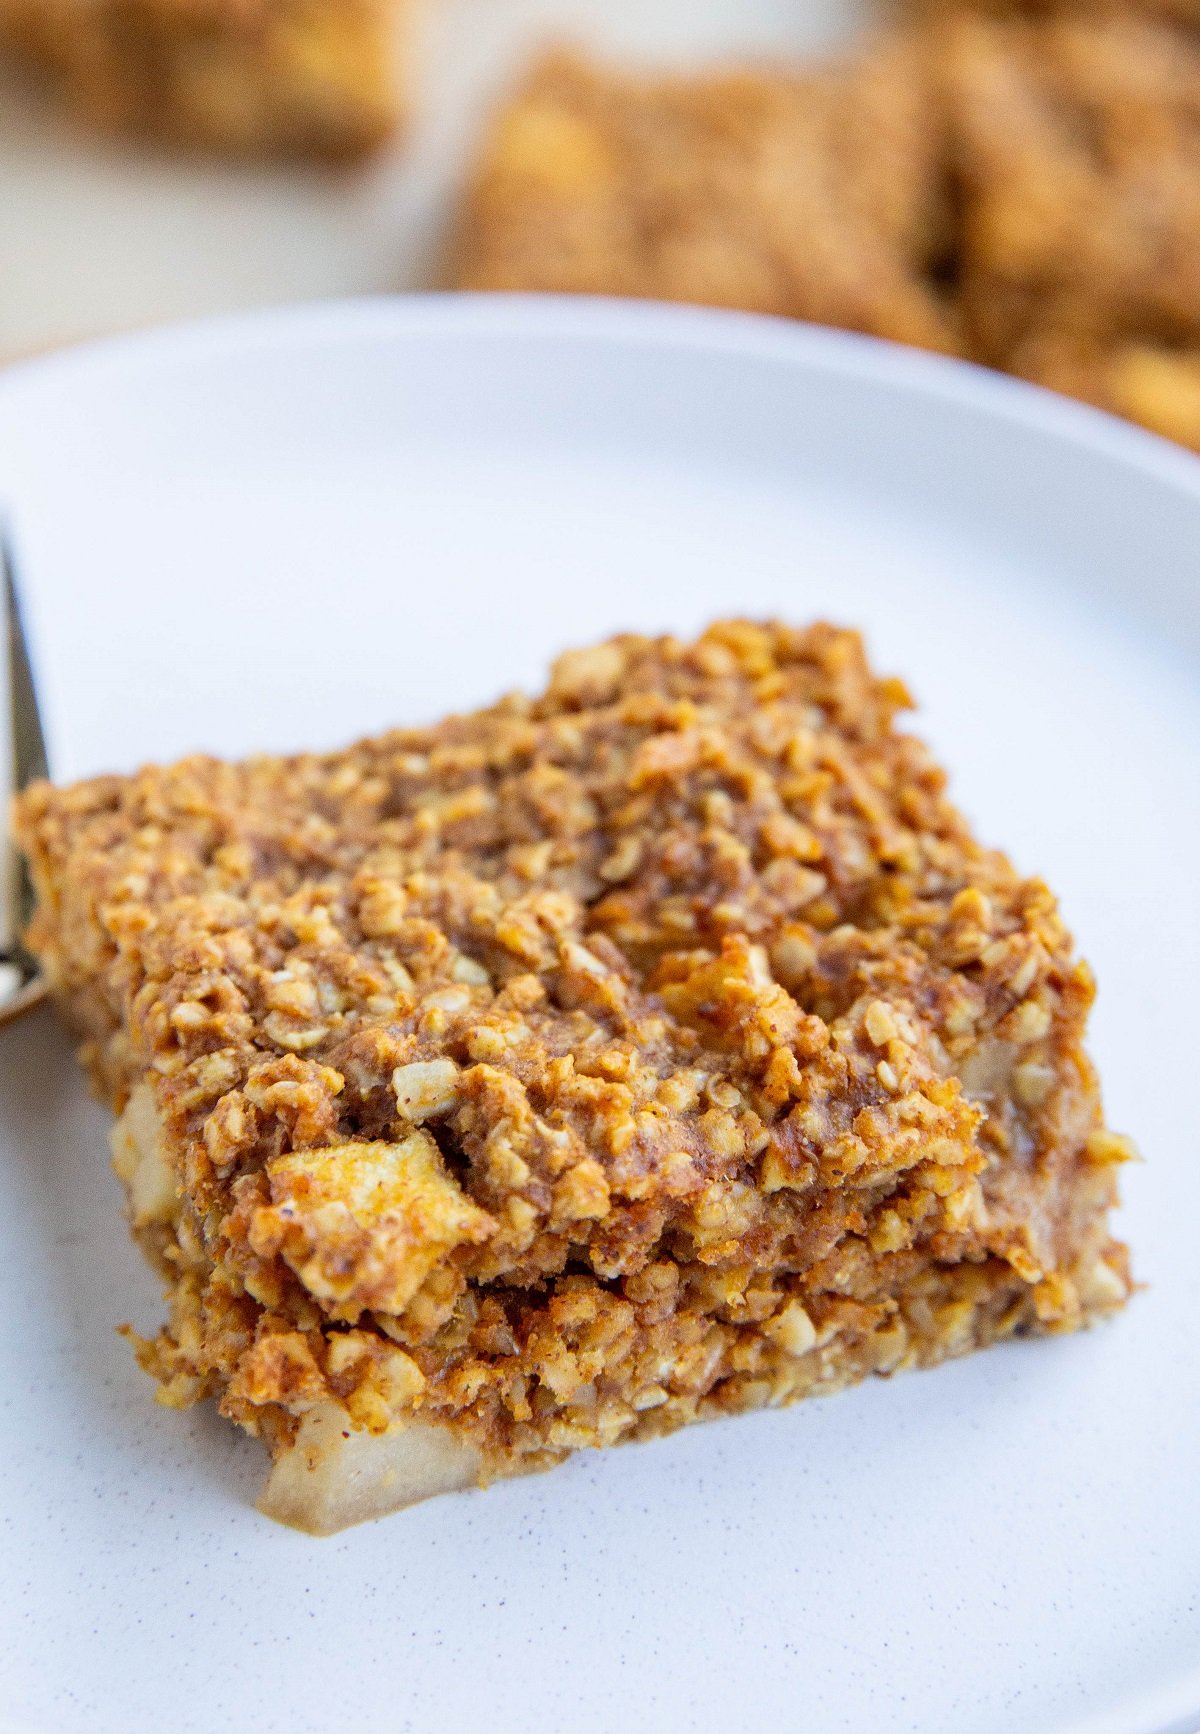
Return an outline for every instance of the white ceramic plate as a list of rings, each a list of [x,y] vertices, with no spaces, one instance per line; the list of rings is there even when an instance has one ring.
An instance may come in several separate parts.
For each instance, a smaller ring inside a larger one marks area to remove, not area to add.
[[[815,1404],[691,1430],[666,1443],[577,1459],[554,1474],[436,1503],[322,1543],[274,1527],[254,1512],[258,1451],[209,1414],[158,1410],[113,1323],[155,1324],[160,1303],[122,1228],[98,1110],[48,1016],[0,1037],[0,1715],[37,1734],[242,1730],[804,1730],[806,1734],[1191,1734],[1200,1722],[1200,1552],[1196,1092],[1200,965],[1195,879],[1200,827],[1200,464],[1144,435],[1006,380],[862,340],[734,316],[611,305],[434,300],[336,306],[133,340],[13,372],[0,381],[0,482],[19,541],[59,772],[74,775],[201,747],[227,752],[333,742],[535,682],[558,648],[627,626],[688,630],[731,610],[861,623],[879,667],[902,672],[924,701],[920,719],[979,829],[1056,886],[1102,986],[1092,1034],[1114,1123],[1137,1136],[1149,1163],[1128,1174],[1124,1224],[1148,1287],[1119,1322],[1077,1338],[1024,1344]]]

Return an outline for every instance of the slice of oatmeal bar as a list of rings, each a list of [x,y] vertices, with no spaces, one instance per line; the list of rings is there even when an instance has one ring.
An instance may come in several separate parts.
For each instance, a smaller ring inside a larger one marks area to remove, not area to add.
[[[452,270],[459,288],[614,294],[706,303],[774,313],[852,328],[937,349],[956,348],[954,321],[933,280],[947,215],[938,165],[941,140],[920,43],[896,36],[847,62],[812,71],[748,70],[673,78],[625,76],[561,52],[543,58],[492,126],[467,200]]]
[[[17,815],[40,898],[31,936],[97,1088],[120,1116],[113,1143],[135,1233],[166,1279],[171,1322],[136,1351],[170,1406],[211,1398],[274,1453],[264,1510],[323,1532],[433,1493],[551,1464],[578,1447],[644,1438],[699,1420],[834,1391],[866,1374],[928,1365],[1016,1333],[1069,1330],[1124,1303],[1130,1277],[1107,1220],[1126,1143],[1105,1129],[1082,1035],[1094,988],[1046,888],[974,841],[924,746],[893,726],[908,697],[898,681],[873,677],[854,632],[727,621],[692,643],[627,636],[559,659],[546,692],[323,756],[183,764],[24,794]]]
[[[0,43],[50,74],[60,85],[69,106],[86,119],[113,131],[156,135],[193,145],[237,152],[353,157],[373,148],[394,131],[402,115],[398,35],[408,0],[0,0]]]

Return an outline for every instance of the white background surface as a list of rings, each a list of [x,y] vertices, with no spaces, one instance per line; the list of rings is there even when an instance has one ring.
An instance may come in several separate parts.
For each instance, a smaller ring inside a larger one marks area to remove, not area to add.
[[[800,1730],[820,1734],[1189,1734],[1200,1722],[1200,1388],[1195,986],[1200,970],[1193,870],[1200,841],[1200,464],[1147,436],[1009,381],[851,337],[691,311],[486,303],[372,304],[129,344],[12,373],[0,385],[0,457],[24,564],[60,772],[82,772],[180,751],[326,743],[532,682],[561,645],[626,626],[689,628],[730,609],[861,623],[878,666],[904,673],[924,702],[919,719],[982,833],[1054,883],[1102,985],[1093,1038],[1113,1124],[1136,1135],[1149,1163],[1127,1173],[1124,1226],[1148,1289],[1118,1322],[1076,1338],[1012,1345],[937,1371],[599,1456],[318,1543],[273,1527],[251,1508],[263,1468],[256,1448],[210,1414],[158,1410],[113,1323],[158,1324],[156,1285],[125,1238],[96,1109],[48,1016],[0,1037],[0,1715],[37,1734],[126,1734],[132,1729],[458,1730]]]
[[[424,287],[438,281],[439,256],[457,188],[489,109],[545,41],[558,37],[637,63],[676,65],[723,57],[808,54],[845,37],[870,11],[870,0],[413,0],[413,123],[409,136],[357,172],[206,165],[111,144],[75,132],[9,74],[0,82],[0,359],[79,337],[179,318],[314,297]]]

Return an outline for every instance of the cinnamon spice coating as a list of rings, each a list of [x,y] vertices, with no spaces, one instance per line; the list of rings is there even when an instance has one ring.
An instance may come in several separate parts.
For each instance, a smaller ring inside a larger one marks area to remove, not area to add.
[[[17,817],[40,897],[32,937],[99,1091],[124,1118],[116,1153],[137,1230],[167,1279],[171,1322],[137,1351],[172,1405],[206,1398],[279,1450],[308,1411],[336,1402],[350,1427],[382,1431],[417,1416],[471,1441],[488,1473],[549,1464],[571,1449],[660,1433],[689,1421],[835,1389],[865,1374],[931,1363],[1017,1332],[1069,1330],[1126,1300],[1127,1258],[1106,1224],[1126,1143],[1103,1127],[1095,1076],[1081,1044],[1093,987],[1046,886],[974,841],[927,750],[893,720],[911,702],[899,681],[874,677],[854,632],[727,621],[692,643],[627,636],[561,657],[545,692],[322,756],[182,764],[24,794]],[[159,1127],[173,1185],[155,1192],[138,1172],[139,1125]]]

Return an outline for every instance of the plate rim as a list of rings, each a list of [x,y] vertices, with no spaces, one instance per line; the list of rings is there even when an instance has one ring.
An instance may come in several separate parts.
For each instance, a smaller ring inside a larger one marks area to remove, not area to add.
[[[160,369],[203,359],[338,340],[444,335],[544,340],[548,337],[758,359],[830,375],[869,380],[1051,436],[1164,482],[1200,502],[1200,456],[1131,422],[1057,392],[961,358],[918,349],[873,336],[766,314],[614,297],[437,291],[325,299],[190,320],[89,340],[11,363],[0,369],[0,410],[38,392],[133,371]]]

